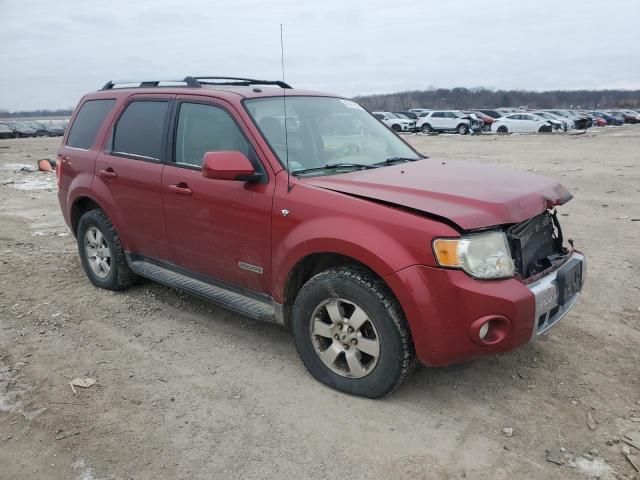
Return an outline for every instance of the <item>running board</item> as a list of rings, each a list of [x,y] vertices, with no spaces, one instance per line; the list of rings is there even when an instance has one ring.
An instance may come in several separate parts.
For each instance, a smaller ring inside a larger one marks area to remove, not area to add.
[[[276,315],[276,305],[270,297],[251,291],[246,294],[219,284],[199,279],[182,272],[177,271],[135,254],[127,254],[127,259],[130,267],[136,274],[162,284],[188,293],[254,319],[273,323],[282,324],[281,315]]]

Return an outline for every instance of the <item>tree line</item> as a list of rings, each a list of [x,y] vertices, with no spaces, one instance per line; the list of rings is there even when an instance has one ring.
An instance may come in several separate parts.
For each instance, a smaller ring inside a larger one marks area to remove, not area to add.
[[[28,111],[17,111],[9,112],[8,110],[0,109],[0,118],[18,118],[41,117],[67,117],[71,115],[72,111],[71,109],[55,109],[57,110],[44,109]]]
[[[484,88],[457,88],[449,89],[435,89],[406,91],[397,93],[357,96],[353,99],[372,111],[402,111],[412,108],[450,109],[526,107],[535,109],[552,108],[582,109],[627,108],[640,109],[640,90],[579,90],[567,91],[559,90],[542,92],[519,90],[496,90]]]

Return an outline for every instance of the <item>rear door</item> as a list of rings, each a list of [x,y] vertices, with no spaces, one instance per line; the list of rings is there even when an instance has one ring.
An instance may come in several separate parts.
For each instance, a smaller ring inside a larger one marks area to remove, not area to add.
[[[432,129],[437,130],[446,128],[444,118],[444,113],[442,112],[437,111],[432,113],[429,119],[429,122],[432,128]]]
[[[186,269],[226,283],[264,293],[270,293],[271,265],[271,213],[274,181],[270,181],[258,155],[259,150],[232,107],[225,102],[208,97],[178,96],[174,110],[172,142],[169,148],[170,158],[165,167],[162,180],[165,220],[174,263]],[[202,162],[204,154],[211,151],[240,151],[248,157],[256,170],[262,172],[264,181],[260,183],[207,179],[202,174]]]
[[[120,228],[122,237],[126,238],[126,247],[128,251],[156,259],[167,260],[169,257],[163,213],[161,177],[163,168],[170,107],[173,95],[148,95],[140,94],[131,96],[123,105],[110,131],[105,147],[97,159],[94,185],[94,189],[101,191],[103,196],[110,197],[114,211],[110,213]]]

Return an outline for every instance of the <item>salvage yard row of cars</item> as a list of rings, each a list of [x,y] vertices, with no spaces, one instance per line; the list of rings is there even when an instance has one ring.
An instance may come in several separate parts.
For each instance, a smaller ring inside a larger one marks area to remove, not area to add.
[[[640,110],[576,110],[554,109],[537,110],[509,108],[492,109],[450,110],[435,110],[423,108],[414,108],[406,111],[396,112],[377,111],[372,113],[383,123],[396,132],[420,132],[424,134],[449,132],[464,135],[469,133],[492,132],[500,134],[519,133],[542,133],[565,132],[571,130],[583,130],[591,127],[618,126],[627,123],[640,123]]]
[[[44,136],[54,137],[57,136],[63,136],[69,120],[49,120],[27,121],[4,121],[0,120],[0,139],[13,138],[20,138]]]

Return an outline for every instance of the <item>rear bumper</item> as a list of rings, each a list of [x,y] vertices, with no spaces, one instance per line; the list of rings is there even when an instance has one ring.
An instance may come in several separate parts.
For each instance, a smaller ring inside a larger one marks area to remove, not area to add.
[[[561,268],[528,285],[516,279],[489,281],[478,281],[459,271],[416,265],[396,272],[385,279],[396,295],[409,322],[418,359],[424,364],[431,366],[445,366],[484,356],[510,351],[528,342],[558,323],[576,304],[578,293],[559,306],[558,274],[569,262],[568,260]],[[494,318],[501,322],[501,340],[484,345],[477,336],[479,326],[484,318]],[[571,257],[584,261],[582,254],[574,252]]]

